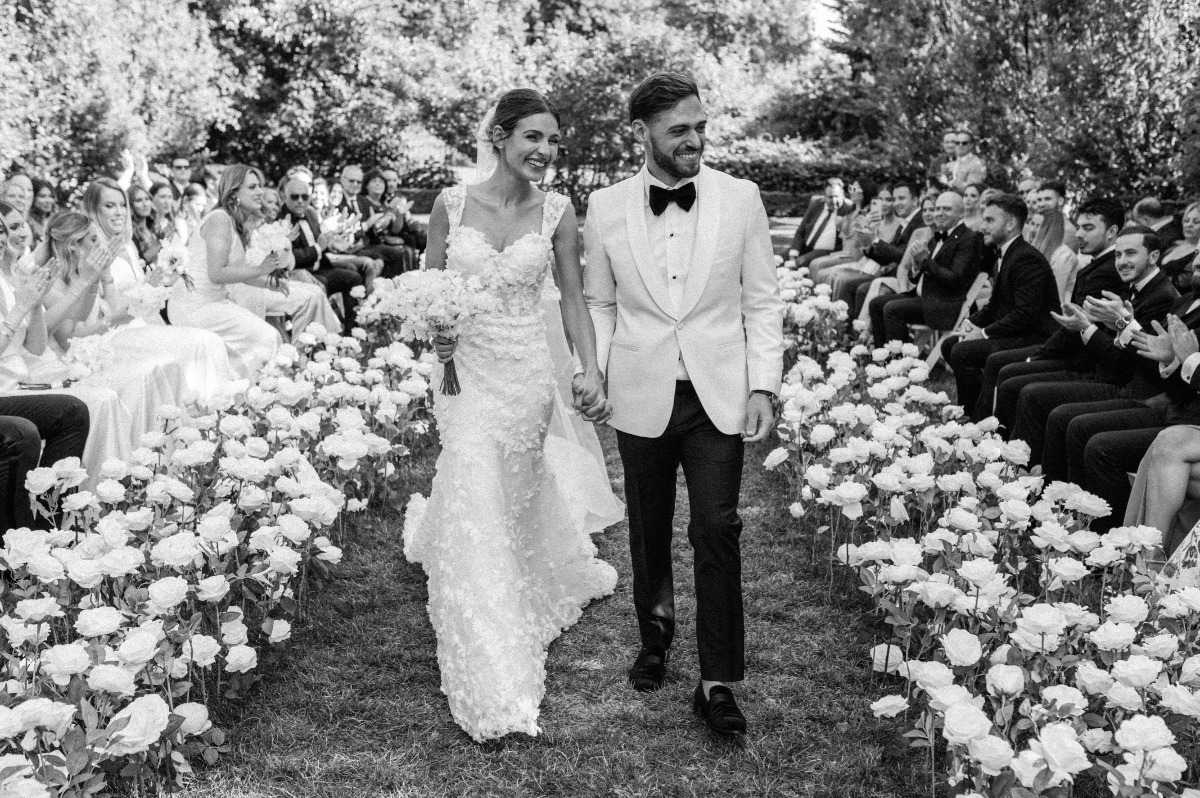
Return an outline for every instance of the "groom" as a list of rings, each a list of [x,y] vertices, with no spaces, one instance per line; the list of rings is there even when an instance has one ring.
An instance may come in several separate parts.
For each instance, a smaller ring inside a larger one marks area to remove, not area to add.
[[[782,373],[783,317],[767,217],[756,184],[701,166],[707,123],[696,82],[681,73],[658,73],[641,82],[629,99],[630,122],[645,153],[645,166],[633,177],[591,194],[585,228],[585,294],[596,328],[598,361],[606,371],[609,403],[625,474],[636,611],[643,645],[628,675],[635,690],[652,691],[662,686],[675,630],[671,545],[678,468],[682,465],[690,503],[688,538],[694,553],[700,683],[694,694],[694,710],[718,733],[743,733],[747,724],[727,684],[744,679],[744,643],[738,509],[744,443],[765,440],[773,427]]]

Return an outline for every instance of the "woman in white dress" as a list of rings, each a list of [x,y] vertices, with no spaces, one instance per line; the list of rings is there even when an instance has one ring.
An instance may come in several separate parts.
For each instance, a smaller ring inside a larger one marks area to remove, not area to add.
[[[234,376],[223,341],[210,331],[182,326],[166,325],[159,313],[143,318],[129,316],[126,292],[142,284],[163,285],[167,279],[161,269],[146,270],[139,259],[131,236],[132,222],[126,195],[115,181],[101,177],[89,185],[82,198],[83,210],[99,231],[102,243],[116,238],[122,243],[117,255],[109,267],[110,282],[101,283],[105,289],[98,302],[100,316],[110,320],[109,328],[113,330],[112,343],[123,360],[161,366],[181,373],[183,382],[173,387],[177,404],[195,396],[207,401]]]
[[[91,485],[99,479],[100,467],[109,458],[128,459],[132,451],[132,420],[115,391],[88,380],[58,391],[49,390],[49,384],[62,381],[66,368],[50,348],[45,309],[38,304],[22,315],[17,290],[38,271],[26,247],[31,235],[23,214],[6,203],[0,202],[0,225],[3,229],[0,244],[0,319],[12,331],[7,348],[0,355],[0,393],[16,396],[36,395],[40,393],[68,393],[84,401],[88,408],[90,423],[82,464],[89,472]],[[98,275],[108,254],[98,248],[87,261],[86,269]],[[48,283],[56,282],[63,265],[49,261],[40,267],[40,271],[49,272]]]
[[[558,153],[558,115],[536,91],[519,90],[506,93],[483,127],[480,156],[498,155],[498,165],[484,182],[443,191],[431,215],[427,264],[477,278],[499,303],[499,310],[477,317],[456,343],[438,340],[439,357],[455,360],[462,389],[458,396],[436,395],[434,408],[443,444],[429,500],[414,496],[408,508],[404,534],[406,556],[422,564],[428,575],[429,613],[437,635],[442,684],[454,719],[474,740],[481,741],[519,732],[536,736],[545,677],[546,647],[579,618],[586,603],[613,592],[616,570],[596,557],[595,545],[574,516],[543,452],[556,389],[541,303],[547,261],[551,258],[562,293],[563,321],[584,369],[575,386],[591,417],[602,420],[608,413],[595,351],[594,330],[583,299],[577,222],[567,197],[539,192],[534,186]]]
[[[209,330],[221,338],[226,346],[230,362],[240,377],[249,378],[272,358],[281,342],[279,332],[261,317],[236,303],[230,296],[230,286],[241,283],[263,288],[278,288],[269,275],[286,264],[279,255],[273,254],[257,264],[247,264],[245,254],[252,226],[259,219],[262,176],[258,171],[245,165],[232,165],[223,170],[218,185],[218,205],[203,221],[188,241],[189,259],[188,272],[192,280],[190,289],[182,280],[175,284],[168,306],[168,316],[172,324]]]
[[[1055,277],[1060,299],[1064,302],[1070,301],[1079,268],[1079,260],[1077,254],[1066,244],[1066,220],[1061,211],[1053,209],[1032,215],[1029,224],[1029,240],[1049,261]]]

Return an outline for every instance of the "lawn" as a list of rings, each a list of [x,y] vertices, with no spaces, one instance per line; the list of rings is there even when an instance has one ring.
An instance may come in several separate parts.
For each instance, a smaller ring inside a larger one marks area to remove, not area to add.
[[[667,687],[652,695],[634,693],[624,678],[637,647],[624,523],[596,537],[601,553],[622,575],[615,595],[597,603],[549,649],[547,694],[538,738],[521,736],[482,746],[472,742],[452,721],[440,691],[433,632],[426,616],[424,572],[403,558],[400,539],[401,516],[393,511],[357,517],[344,543],[346,556],[336,578],[316,591],[306,623],[299,625],[284,663],[268,673],[247,703],[217,711],[217,720],[229,731],[232,753],[200,774],[188,798],[256,798],[260,796],[687,796],[907,796],[927,793],[919,756],[903,747],[900,723],[873,719],[867,705],[885,691],[873,681],[864,653],[881,631],[844,597],[827,606],[822,573],[812,571],[787,510],[783,481],[759,467],[769,447],[761,445],[748,450],[743,495],[743,555],[747,621],[748,679],[738,692],[751,726],[744,746],[712,738],[690,711],[690,696],[698,677],[693,631],[692,575],[686,537],[686,490],[681,488],[677,517],[676,578],[680,630]],[[427,493],[433,464],[432,451],[413,463],[411,489]],[[611,435],[605,435],[610,471],[619,492],[621,470]]]

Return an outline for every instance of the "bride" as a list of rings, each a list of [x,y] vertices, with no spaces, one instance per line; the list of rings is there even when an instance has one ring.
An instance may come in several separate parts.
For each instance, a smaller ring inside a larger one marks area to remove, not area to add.
[[[429,501],[417,495],[410,501],[404,531],[405,555],[427,570],[430,617],[437,635],[442,684],[454,719],[478,742],[518,732],[536,736],[539,706],[544,693],[546,646],[579,618],[586,603],[612,593],[618,576],[613,568],[596,557],[596,548],[572,510],[543,452],[557,388],[541,305],[548,260],[560,286],[563,324],[584,368],[573,386],[589,420],[602,421],[609,415],[596,358],[594,331],[583,297],[577,222],[568,198],[534,188],[557,155],[560,139],[558,114],[541,95],[529,89],[505,93],[482,126],[480,161],[494,154],[495,170],[481,183],[448,189],[440,195],[431,214],[427,266],[477,277],[500,302],[498,311],[478,318],[456,343],[438,340],[441,361],[455,360],[463,392],[456,396],[437,395],[434,408],[443,444]]]

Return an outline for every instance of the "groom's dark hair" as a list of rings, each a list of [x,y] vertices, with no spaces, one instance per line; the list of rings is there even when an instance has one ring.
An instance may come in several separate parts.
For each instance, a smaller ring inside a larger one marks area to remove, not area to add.
[[[640,119],[646,122],[652,121],[656,116],[673,108],[681,101],[690,96],[700,97],[697,84],[690,76],[677,72],[659,72],[648,77],[635,88],[629,98],[629,119],[630,123]]]

